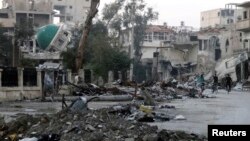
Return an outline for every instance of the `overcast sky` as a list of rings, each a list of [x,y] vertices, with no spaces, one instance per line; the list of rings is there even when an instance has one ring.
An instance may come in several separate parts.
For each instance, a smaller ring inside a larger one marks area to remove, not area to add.
[[[159,17],[158,21],[154,22],[157,24],[163,24],[163,22],[167,22],[168,26],[173,26],[180,25],[180,21],[184,21],[187,26],[192,26],[197,28],[200,27],[200,12],[202,11],[220,8],[224,8],[226,3],[240,3],[248,0],[145,0],[148,6],[152,7],[157,11],[159,12]],[[100,8],[101,10],[104,4],[105,3],[109,3],[115,0],[100,0],[101,2]],[[2,4],[0,0],[0,1],[0,8]]]
[[[180,21],[184,21],[186,26],[192,26],[199,29],[200,25],[200,12],[203,11],[220,8],[224,8],[226,3],[241,3],[246,1],[248,0],[145,0],[148,6],[155,8],[153,9],[159,12],[159,18],[157,22],[154,23],[159,24],[163,24],[163,22],[165,22],[170,26],[175,26],[180,25]],[[100,8],[102,8],[104,4],[105,3],[109,3],[115,0],[101,0],[101,3]]]

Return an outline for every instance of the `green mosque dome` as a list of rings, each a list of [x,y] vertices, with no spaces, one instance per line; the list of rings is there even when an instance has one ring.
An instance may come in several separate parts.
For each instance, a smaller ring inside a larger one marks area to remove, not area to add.
[[[39,46],[39,48],[43,49],[44,50],[48,47],[54,38],[57,33],[59,29],[59,26],[53,24],[49,24],[49,25],[44,26],[38,29],[38,31],[36,35],[36,39]]]

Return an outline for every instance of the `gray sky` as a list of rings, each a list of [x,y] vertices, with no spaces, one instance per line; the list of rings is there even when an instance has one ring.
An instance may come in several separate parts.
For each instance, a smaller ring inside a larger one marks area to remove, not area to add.
[[[187,26],[192,26],[198,28],[200,25],[200,12],[202,11],[214,9],[221,8],[225,7],[225,4],[230,3],[240,3],[248,0],[145,0],[148,6],[152,7],[157,11],[159,12],[159,17],[158,21],[155,22],[155,24],[163,24],[163,22],[167,22],[168,25],[173,26],[180,25],[180,21],[184,21]],[[104,4],[105,3],[109,3],[115,0],[101,0],[101,3],[100,8],[101,10]],[[2,4],[1,1],[3,0],[0,0],[0,8]]]
[[[163,24],[163,22],[168,22],[166,23],[170,26],[175,26],[180,25],[180,21],[184,21],[186,26],[192,26],[196,28],[200,27],[200,12],[203,11],[215,9],[220,8],[224,8],[226,3],[241,3],[246,1],[248,0],[145,0],[148,6],[153,7],[155,11],[159,11],[159,17],[158,21],[155,22],[155,24]],[[100,8],[102,8],[104,4],[105,3],[109,3],[115,0],[101,0],[101,3]]]

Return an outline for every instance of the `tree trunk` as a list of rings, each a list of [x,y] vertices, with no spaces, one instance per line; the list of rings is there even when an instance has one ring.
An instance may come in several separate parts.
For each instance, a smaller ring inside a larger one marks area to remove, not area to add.
[[[86,19],[82,35],[80,40],[79,45],[77,52],[76,61],[76,71],[78,72],[81,67],[82,69],[83,57],[84,49],[86,45],[88,37],[92,23],[92,19],[94,18],[98,11],[98,7],[100,2],[100,0],[92,0],[91,3],[90,9],[87,19]]]

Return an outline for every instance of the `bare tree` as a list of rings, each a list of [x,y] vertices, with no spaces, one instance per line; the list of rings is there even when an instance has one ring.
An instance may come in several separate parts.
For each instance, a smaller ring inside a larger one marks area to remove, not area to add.
[[[100,3],[100,0],[91,0],[91,4],[87,19],[86,19],[82,35],[80,40],[79,45],[77,52],[76,61],[76,71],[78,72],[81,67],[82,67],[83,61],[83,54],[85,46],[86,46],[87,40],[90,30],[92,24],[92,20],[98,12],[98,8]]]

